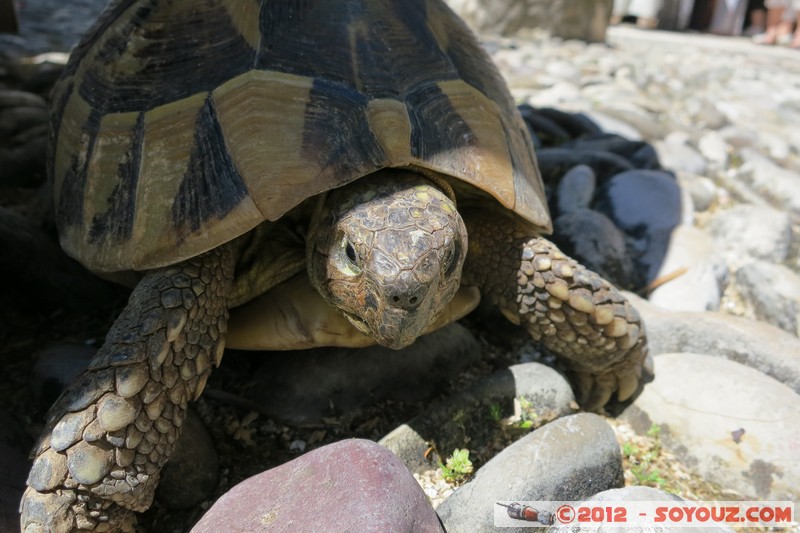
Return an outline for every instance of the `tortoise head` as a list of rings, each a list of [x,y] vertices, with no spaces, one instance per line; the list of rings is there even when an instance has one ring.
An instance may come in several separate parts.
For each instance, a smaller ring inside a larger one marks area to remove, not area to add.
[[[466,229],[453,200],[431,181],[416,173],[404,170],[385,169],[327,194],[318,206],[311,221],[308,238],[307,261],[310,280],[326,301],[341,310],[354,326],[384,346],[397,349],[407,346],[428,329],[457,292],[467,248]]]

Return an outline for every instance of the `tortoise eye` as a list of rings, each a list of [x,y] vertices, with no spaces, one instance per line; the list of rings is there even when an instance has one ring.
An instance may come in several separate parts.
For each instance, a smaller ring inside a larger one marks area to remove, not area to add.
[[[452,263],[454,255],[453,250],[452,248],[449,248],[445,251],[442,263],[445,271],[449,270],[450,267]]]
[[[445,272],[448,276],[454,271],[457,264],[456,257],[460,255],[461,249],[460,241],[456,240],[450,248],[446,251],[443,263],[444,265]]]
[[[357,259],[358,261],[358,256],[356,256],[356,249],[352,247],[354,246],[348,242],[346,246],[345,245],[344,253],[347,254],[347,258],[349,259],[351,263],[356,264]]]
[[[358,256],[354,247],[349,241],[350,240],[345,239],[345,252],[346,256],[353,266],[358,266]]]
[[[346,236],[343,236],[340,245],[339,252],[336,254],[338,267],[342,272],[348,276],[356,276],[361,272],[360,259],[355,247]]]

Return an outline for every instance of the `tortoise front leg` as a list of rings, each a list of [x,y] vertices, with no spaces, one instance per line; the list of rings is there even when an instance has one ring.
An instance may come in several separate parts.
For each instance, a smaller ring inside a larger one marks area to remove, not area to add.
[[[84,372],[61,396],[50,410],[46,429],[34,451],[35,457],[21,505],[21,527],[24,532],[66,532],[78,530],[109,531],[133,531],[135,520],[132,511],[144,511],[150,506],[162,467],[170,456],[186,415],[187,402],[197,398],[203,390],[213,364],[219,364],[223,351],[227,320],[227,298],[233,274],[234,254],[231,246],[224,246],[179,264],[149,272],[134,290],[127,305],[108,333],[105,343]]]
[[[469,236],[469,250],[464,269],[464,283],[475,284],[514,323],[524,325],[535,340],[565,359],[575,386],[579,403],[587,410],[600,410],[616,391],[618,401],[625,401],[637,391],[642,373],[642,366],[647,354],[644,326],[637,311],[610,283],[565,255],[546,239],[533,235],[523,223],[508,215],[487,211],[476,210],[463,213]]]

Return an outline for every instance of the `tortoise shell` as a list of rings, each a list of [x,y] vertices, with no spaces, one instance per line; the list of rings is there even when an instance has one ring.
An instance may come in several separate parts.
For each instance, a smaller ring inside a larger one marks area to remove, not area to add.
[[[550,220],[530,138],[498,71],[462,21],[439,0],[125,0],[113,2],[75,50],[54,93],[51,166],[55,192],[57,221],[64,249],[90,269],[107,272],[148,269],[175,263],[236,238],[266,220],[275,220],[306,199],[384,168],[413,166],[450,176],[484,190],[542,231],[550,231]]]

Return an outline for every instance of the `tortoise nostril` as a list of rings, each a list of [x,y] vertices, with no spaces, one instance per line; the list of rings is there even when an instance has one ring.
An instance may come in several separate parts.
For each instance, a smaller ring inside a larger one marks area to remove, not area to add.
[[[402,292],[394,294],[389,297],[392,306],[397,308],[410,310],[415,309],[420,305],[423,300],[423,297],[419,295],[411,295]]]

